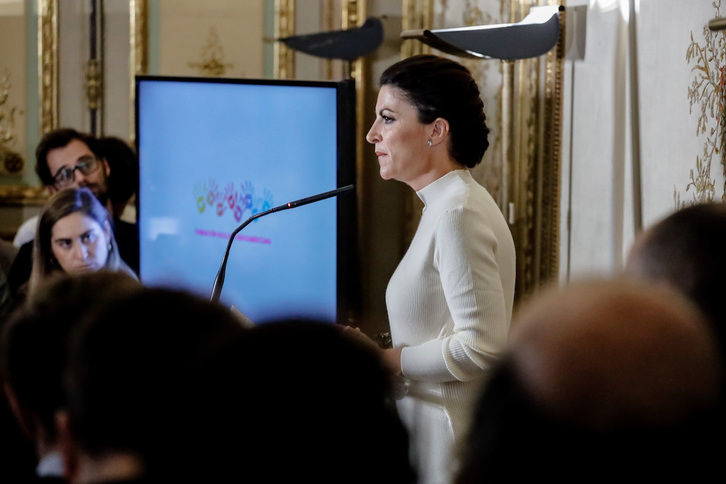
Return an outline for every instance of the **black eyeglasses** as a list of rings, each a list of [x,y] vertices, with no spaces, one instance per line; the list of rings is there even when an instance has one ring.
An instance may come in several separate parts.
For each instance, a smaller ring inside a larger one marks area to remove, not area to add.
[[[55,184],[58,188],[67,188],[73,184],[75,176],[75,171],[78,170],[84,175],[89,175],[96,171],[100,166],[97,159],[92,156],[85,156],[80,158],[75,166],[71,167],[63,167],[53,177]]]

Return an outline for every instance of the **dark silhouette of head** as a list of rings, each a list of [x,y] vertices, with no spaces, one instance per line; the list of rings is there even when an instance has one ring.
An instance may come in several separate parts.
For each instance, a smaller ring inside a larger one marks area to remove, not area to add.
[[[178,471],[198,478],[205,462],[198,458],[202,447],[220,448],[224,430],[223,420],[231,416],[221,411],[230,411],[223,399],[225,389],[209,384],[211,379],[236,385],[240,383],[233,375],[237,369],[226,364],[234,355],[233,347],[247,331],[228,309],[183,291],[159,288],[145,288],[137,293],[118,299],[87,317],[85,323],[71,334],[65,382],[67,397],[67,418],[71,441],[78,443],[77,453],[69,452],[69,472],[84,472],[76,466],[85,459],[100,462],[112,455],[130,455],[138,457],[147,477],[166,475]],[[206,430],[208,440],[196,440]]]
[[[98,140],[105,158],[109,165],[112,175],[108,180],[108,193],[110,201],[116,215],[120,216],[123,211],[123,209],[137,191],[139,182],[139,167],[138,158],[134,149],[127,142],[120,138],[111,136],[107,136]]]
[[[120,272],[99,271],[90,273],[71,275],[60,273],[44,282],[34,298],[28,301],[15,312],[3,328],[0,350],[3,378],[15,406],[15,412],[30,438],[41,448],[49,448],[56,444],[55,413],[65,406],[66,400],[62,385],[62,372],[66,361],[68,335],[94,307],[106,304],[114,298],[138,290],[142,287],[135,278]]]
[[[516,317],[510,346],[486,385],[467,441],[462,450],[464,457],[457,484],[480,482],[484,477],[517,479],[554,478],[566,482],[605,478],[638,477],[663,478],[691,471],[693,476],[709,476],[724,448],[717,442],[724,426],[718,412],[721,363],[715,342],[696,307],[678,292],[661,287],[619,280],[584,282],[542,294],[521,307]]]
[[[720,202],[700,204],[681,209],[667,216],[640,234],[628,255],[625,271],[627,275],[667,285],[684,293],[697,304],[707,317],[719,340],[722,350],[726,356],[726,305],[723,300],[726,289],[726,222],[726,204]]]
[[[228,309],[179,291],[155,288],[127,297],[93,315],[73,337],[66,381],[70,429],[86,455],[101,461],[105,455],[121,453],[140,457],[145,476],[224,482],[245,476],[254,481],[312,480],[319,482],[415,482],[408,461],[407,435],[389,401],[389,379],[376,355],[329,324],[306,321],[278,321],[247,328]]]
[[[415,478],[408,456],[408,435],[395,410],[389,373],[383,367],[379,355],[332,324],[306,320],[288,319],[261,324],[253,328],[237,349],[241,362],[236,380],[242,383],[235,390],[245,394],[245,399],[229,398],[229,402],[238,401],[239,433],[245,437],[244,454],[259,472],[264,474],[267,482],[286,482],[308,479],[315,482],[382,483],[414,483]]]

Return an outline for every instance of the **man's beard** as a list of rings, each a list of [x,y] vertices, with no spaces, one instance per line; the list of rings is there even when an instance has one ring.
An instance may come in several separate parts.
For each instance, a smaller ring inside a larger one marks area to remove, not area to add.
[[[101,203],[106,208],[108,201],[108,191],[107,187],[101,184],[97,183],[89,183],[82,186],[92,191],[95,196]]]

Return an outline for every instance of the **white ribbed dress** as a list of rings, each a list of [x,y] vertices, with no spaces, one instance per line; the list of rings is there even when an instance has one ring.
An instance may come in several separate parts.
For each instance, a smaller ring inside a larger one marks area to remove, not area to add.
[[[484,378],[492,363],[506,343],[512,311],[515,275],[515,249],[510,231],[500,210],[488,192],[474,180],[468,170],[454,170],[417,192],[425,206],[419,226],[409,248],[389,282],[386,299],[393,346],[403,348],[401,358],[402,370],[410,385],[408,395],[398,402],[399,411],[410,432],[412,456],[422,484],[452,482],[454,444],[465,435]]]

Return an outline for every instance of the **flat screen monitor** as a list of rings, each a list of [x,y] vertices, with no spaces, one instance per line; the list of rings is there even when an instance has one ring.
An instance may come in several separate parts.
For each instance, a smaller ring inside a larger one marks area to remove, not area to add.
[[[140,280],[147,285],[186,289],[203,296],[210,295],[232,232],[252,216],[273,207],[348,185],[355,182],[355,91],[351,81],[329,82],[136,76],[136,140],[140,169],[137,209],[140,240]],[[220,302],[241,312],[255,323],[287,318],[300,318],[336,322],[348,317],[355,303],[355,194],[351,191],[336,197],[257,218],[236,235],[230,250]]]

